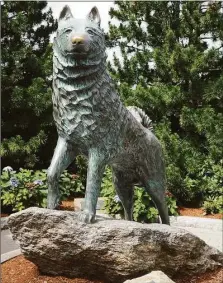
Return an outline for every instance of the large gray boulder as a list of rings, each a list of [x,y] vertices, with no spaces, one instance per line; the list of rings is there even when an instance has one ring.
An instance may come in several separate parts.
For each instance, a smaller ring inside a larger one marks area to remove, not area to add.
[[[13,237],[19,241],[22,252],[25,257],[37,265],[41,273],[55,275],[64,275],[70,277],[78,277],[97,278],[105,281],[106,283],[111,282],[117,283],[144,275],[153,270],[161,270],[170,277],[176,274],[191,275],[204,272],[209,269],[213,269],[223,264],[223,257],[222,253],[215,249],[210,247],[197,237],[182,229],[172,227],[160,224],[143,224],[121,220],[115,220],[98,217],[96,223],[92,224],[88,224],[80,223],[77,219],[77,213],[73,212],[34,208],[30,208],[14,214],[9,217],[8,224],[13,235]]]

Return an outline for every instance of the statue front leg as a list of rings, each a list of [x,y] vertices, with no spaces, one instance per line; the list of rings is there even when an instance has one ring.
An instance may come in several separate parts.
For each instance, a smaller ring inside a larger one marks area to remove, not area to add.
[[[61,174],[69,165],[74,159],[75,157],[74,151],[71,145],[68,144],[67,141],[60,137],[59,136],[57,143],[51,163],[50,167],[49,167],[47,172],[48,186],[47,207],[47,208],[51,209],[55,209],[58,207],[60,199],[59,186],[59,178]]]
[[[105,160],[105,156],[97,150],[90,150],[89,155],[88,165],[87,178],[87,183],[85,197],[85,207],[83,212],[80,212],[79,216],[79,220],[86,223],[90,223],[94,222],[96,213],[96,207],[100,189],[102,179],[106,163]]]

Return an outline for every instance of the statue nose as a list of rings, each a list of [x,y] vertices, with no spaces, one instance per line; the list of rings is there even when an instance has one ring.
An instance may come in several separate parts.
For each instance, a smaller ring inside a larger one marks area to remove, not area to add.
[[[84,42],[84,38],[79,36],[75,36],[77,37],[73,37],[72,40],[71,39],[73,45],[77,45],[83,43]]]

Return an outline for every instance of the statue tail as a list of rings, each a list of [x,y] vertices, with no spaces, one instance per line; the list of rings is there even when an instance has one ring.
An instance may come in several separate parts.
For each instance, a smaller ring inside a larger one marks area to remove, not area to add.
[[[153,130],[152,121],[146,114],[143,110],[135,106],[128,106],[127,109],[134,117],[138,122],[142,124],[142,126],[143,126],[151,131]]]

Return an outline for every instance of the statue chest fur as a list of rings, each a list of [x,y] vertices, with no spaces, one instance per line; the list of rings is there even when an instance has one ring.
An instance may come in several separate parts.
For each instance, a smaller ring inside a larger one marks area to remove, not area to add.
[[[53,85],[54,92],[53,93],[53,114],[57,129],[59,134],[69,140],[88,147],[95,143],[96,144],[100,143],[110,131],[116,133],[120,128],[123,120],[125,116],[122,112],[124,111],[123,106],[118,96],[112,91],[110,84],[109,77],[105,77],[100,80],[91,87],[81,89],[77,89],[76,83],[70,84],[58,79],[55,79]],[[123,117],[120,121],[119,117]]]

